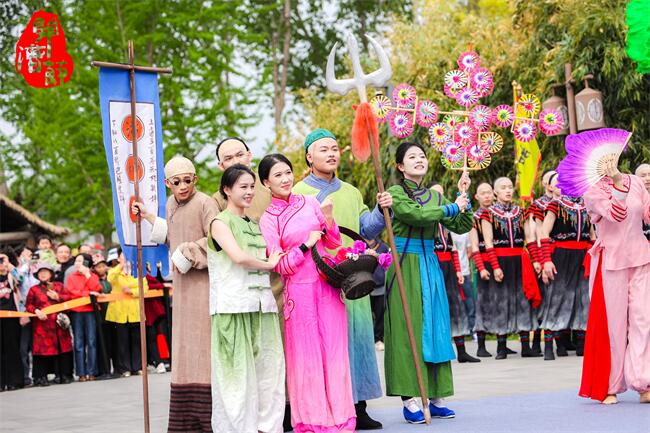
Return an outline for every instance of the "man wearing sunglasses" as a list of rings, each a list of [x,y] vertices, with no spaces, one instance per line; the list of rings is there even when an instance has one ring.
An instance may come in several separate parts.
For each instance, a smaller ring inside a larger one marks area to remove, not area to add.
[[[210,223],[218,213],[217,203],[210,197],[195,188],[197,178],[195,168],[189,159],[177,155],[164,166],[165,184],[173,193],[168,199],[166,209],[167,219],[163,219],[147,211],[142,203],[134,202],[132,211],[139,214],[152,225],[152,242],[169,243],[173,271],[174,305],[172,327],[172,370],[168,432],[198,432],[211,431],[211,362],[210,358],[211,336],[211,322],[207,306],[209,302],[209,280],[207,268],[207,237]]]

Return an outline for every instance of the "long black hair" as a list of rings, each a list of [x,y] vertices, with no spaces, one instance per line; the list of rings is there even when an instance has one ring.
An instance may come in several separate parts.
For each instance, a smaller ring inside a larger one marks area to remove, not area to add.
[[[410,148],[415,147],[419,148],[426,155],[426,150],[420,143],[408,141],[405,141],[400,144],[396,150],[395,154],[395,158],[396,164],[403,164],[404,158],[407,152]],[[414,197],[413,192],[410,187],[406,184],[405,179],[402,172],[398,171],[401,175],[400,185],[411,200],[415,201]]]
[[[219,191],[223,198],[227,200],[228,197],[225,193],[225,188],[232,188],[240,177],[245,174],[248,174],[252,176],[254,181],[256,178],[254,172],[249,168],[241,164],[234,164],[234,165],[225,170],[224,174],[222,176]]]
[[[286,156],[278,153],[266,155],[260,162],[258,168],[258,173],[260,177],[260,181],[263,182],[268,179],[272,167],[279,163],[286,163],[293,172],[293,167],[291,163]]]

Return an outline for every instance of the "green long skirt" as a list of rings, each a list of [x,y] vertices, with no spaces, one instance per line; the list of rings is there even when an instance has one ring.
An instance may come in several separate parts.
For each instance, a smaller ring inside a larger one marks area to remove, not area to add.
[[[408,334],[405,322],[399,290],[393,267],[386,274],[386,284],[389,289],[387,309],[385,316],[385,367],[386,389],[387,395],[394,396],[406,396],[411,397],[420,395],[416,374],[408,338]],[[423,360],[422,349],[422,302],[419,263],[418,255],[406,253],[402,263],[402,272],[404,279],[406,295],[413,328],[418,357],[423,376],[425,390],[428,398],[441,398],[450,396],[454,394],[451,362],[437,363],[428,363]]]

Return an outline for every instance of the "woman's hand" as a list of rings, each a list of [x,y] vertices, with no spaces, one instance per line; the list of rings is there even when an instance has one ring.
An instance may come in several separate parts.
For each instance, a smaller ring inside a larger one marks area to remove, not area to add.
[[[467,209],[469,203],[467,198],[465,194],[461,193],[462,194],[458,196],[455,201],[455,204],[457,204],[461,212]]]
[[[615,185],[620,188],[623,186],[623,176],[618,168],[618,158],[608,158],[604,164],[604,172],[607,176],[611,178]]]
[[[461,177],[458,182],[458,190],[462,193],[467,192],[469,189],[471,185],[471,180],[467,171],[463,171]]]
[[[544,283],[547,284],[552,280],[554,280],[554,278],[557,273],[556,267],[555,266],[553,262],[547,262],[544,264],[544,268],[543,272],[542,277]]]
[[[390,193],[386,191],[382,192],[384,193],[377,193],[377,203],[380,208],[388,208],[392,207],[393,201],[392,197]]]
[[[276,267],[280,260],[286,253],[280,250],[273,248],[267,260],[272,269]]]
[[[122,290],[122,292],[129,295],[133,295],[133,292],[131,288],[127,287],[123,287]]]
[[[504,274],[502,270],[500,269],[495,269],[494,272],[494,277],[496,282],[502,282],[504,278]]]
[[[306,240],[305,244],[308,248],[312,248],[321,238],[324,232],[320,231],[311,231],[307,241]]]
[[[480,277],[481,279],[486,281],[490,279],[490,273],[488,270],[484,269],[480,271]]]
[[[46,294],[49,298],[53,300],[58,301],[60,300],[59,294],[55,291],[51,289],[48,289],[46,293]]]
[[[39,320],[43,321],[47,320],[47,315],[40,310],[41,309],[36,309],[35,312]]]
[[[462,272],[456,272],[457,280],[459,285],[463,285],[464,283],[464,274],[463,276]]]

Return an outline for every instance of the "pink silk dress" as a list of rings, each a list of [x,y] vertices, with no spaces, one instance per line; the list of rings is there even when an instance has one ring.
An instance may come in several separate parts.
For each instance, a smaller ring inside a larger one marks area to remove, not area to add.
[[[326,229],[326,220],[315,197],[291,194],[287,200],[273,197],[271,204],[260,219],[260,227],[269,252],[275,248],[286,252],[275,269],[285,280],[284,305],[285,335],[285,349],[288,393],[291,407],[292,423],[295,433],[312,432],[316,433],[349,432],[354,431],[356,423],[348,354],[346,309],[340,291],[331,287],[319,275],[310,251],[304,252],[298,247],[308,240],[310,232]],[[324,255],[324,248],[333,249],[342,245],[338,226],[334,222],[317,245],[318,250]]]

